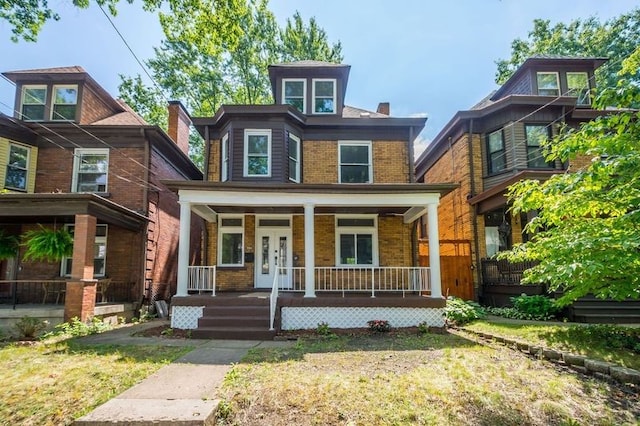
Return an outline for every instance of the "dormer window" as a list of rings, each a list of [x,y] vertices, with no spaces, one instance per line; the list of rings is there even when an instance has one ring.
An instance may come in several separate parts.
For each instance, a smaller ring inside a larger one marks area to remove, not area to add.
[[[284,104],[288,104],[293,106],[303,113],[306,113],[306,104],[305,100],[306,86],[306,79],[283,79],[283,93],[282,98]]]
[[[560,96],[559,83],[559,78],[557,72],[537,72],[537,78],[538,96]]]
[[[45,106],[47,94],[47,87],[43,85],[25,85],[22,90],[21,113],[22,119],[28,121],[43,121],[45,116]]]
[[[77,98],[78,90],[76,85],[55,85],[53,88],[52,111],[51,120],[75,121],[76,117]]]
[[[336,111],[336,79],[313,79],[313,114],[334,114]]]
[[[590,105],[589,87],[589,83],[588,74],[585,72],[567,72],[567,78],[568,96],[577,96],[577,105]]]

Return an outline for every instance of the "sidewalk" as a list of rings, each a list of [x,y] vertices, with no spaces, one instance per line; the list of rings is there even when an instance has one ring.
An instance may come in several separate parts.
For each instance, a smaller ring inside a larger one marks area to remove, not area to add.
[[[219,340],[175,339],[151,337],[135,337],[130,334],[163,324],[159,320],[81,338],[81,342],[87,344],[148,344],[184,346],[197,346],[194,350],[156,372],[140,383],[100,406],[90,413],[75,421],[75,425],[87,426],[118,425],[209,425],[214,423],[215,414],[218,404],[217,391],[232,364],[240,361],[252,347],[279,347],[291,345],[291,342]]]

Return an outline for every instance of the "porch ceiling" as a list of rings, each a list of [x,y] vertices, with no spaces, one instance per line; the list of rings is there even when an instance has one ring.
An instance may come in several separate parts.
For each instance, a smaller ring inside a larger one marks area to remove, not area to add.
[[[63,221],[72,221],[76,214],[87,214],[96,217],[99,221],[135,231],[143,229],[148,219],[144,216],[95,194],[84,193],[72,194],[68,193],[36,194],[12,194],[0,194],[0,220],[5,223],[28,223],[52,221],[54,218]]]

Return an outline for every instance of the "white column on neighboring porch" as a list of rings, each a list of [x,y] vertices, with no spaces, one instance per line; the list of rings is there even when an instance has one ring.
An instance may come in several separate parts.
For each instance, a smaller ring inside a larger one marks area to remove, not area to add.
[[[438,204],[434,203],[429,203],[427,206],[428,218],[428,234],[429,256],[429,260],[431,280],[431,298],[442,298],[440,264],[439,240],[438,223]]]
[[[179,241],[178,260],[177,291],[176,296],[188,296],[188,272],[190,249],[191,202],[180,201],[180,224]]]
[[[314,247],[315,249],[314,224],[314,204],[308,203],[304,205],[304,226],[305,236],[304,234],[305,248],[305,297],[315,297],[315,254]]]

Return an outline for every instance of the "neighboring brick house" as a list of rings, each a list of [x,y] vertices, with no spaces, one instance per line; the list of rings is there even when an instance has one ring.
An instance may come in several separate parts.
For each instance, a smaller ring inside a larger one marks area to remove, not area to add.
[[[496,91],[469,110],[457,112],[416,161],[416,179],[427,184],[434,182],[453,182],[459,184],[459,188],[444,196],[439,207],[443,293],[470,299],[483,299],[479,291],[481,284],[508,284],[519,283],[524,265],[511,265],[507,262],[489,259],[499,251],[508,249],[527,238],[522,229],[534,213],[513,216],[509,213],[505,192],[511,184],[524,179],[546,179],[554,174],[581,167],[587,159],[579,158],[567,165],[560,162],[546,163],[540,148],[541,141],[557,134],[564,125],[575,127],[604,113],[591,107],[591,94],[594,87],[594,71],[607,60],[598,58],[535,57],[527,59],[511,77]],[[499,300],[484,296],[484,302],[501,304],[509,301],[506,295]],[[420,247],[421,255],[429,252],[429,243],[421,239]],[[521,287],[516,295],[528,289]]]
[[[179,193],[181,208],[181,242],[188,238],[189,218],[192,211],[207,219],[208,238],[203,266],[190,268],[188,245],[181,245],[178,266],[178,294],[172,299],[174,328],[199,328],[200,335],[223,336],[223,326],[233,324],[230,336],[240,336],[242,327],[266,330],[267,321],[241,325],[239,317],[223,318],[221,305],[206,311],[212,304],[229,304],[229,291],[252,292],[264,289],[274,293],[272,314],[281,318],[281,328],[315,328],[319,322],[328,322],[331,327],[362,327],[373,318],[389,319],[394,326],[414,325],[424,320],[432,325],[443,325],[438,261],[434,261],[431,270],[417,266],[416,220],[427,213],[432,218],[429,238],[437,238],[437,206],[441,195],[450,191],[454,185],[425,185],[413,183],[413,141],[424,126],[425,118],[394,118],[389,115],[389,103],[381,103],[375,113],[344,105],[350,66],[311,61],[305,61],[269,66],[275,105],[223,105],[213,117],[193,118],[194,125],[206,141],[206,180],[202,182],[166,182]],[[204,298],[190,295],[204,288],[222,297]],[[408,296],[428,293],[431,297]],[[386,295],[407,295],[395,299]],[[247,316],[258,316],[247,310]]]
[[[16,84],[15,117],[0,116],[0,189],[6,189],[0,196],[0,227],[8,233],[19,235],[40,225],[47,227],[67,227],[74,232],[74,255],[60,263],[20,261],[24,248],[16,259],[2,261],[0,281],[32,281],[66,279],[65,317],[80,316],[84,319],[94,314],[91,304],[95,299],[95,280],[109,279],[111,284],[106,295],[101,295],[100,300],[115,301],[139,301],[144,294],[150,298],[152,290],[175,292],[179,212],[176,195],[164,186],[160,180],[202,180],[202,174],[188,157],[188,134],[183,129],[188,119],[179,103],[170,103],[170,136],[156,126],[149,125],[123,102],[112,97],[79,66],[6,72],[2,75]],[[193,219],[192,261],[199,262],[200,221]],[[70,284],[89,279],[89,283],[78,290]],[[48,302],[45,289],[43,302]]]

